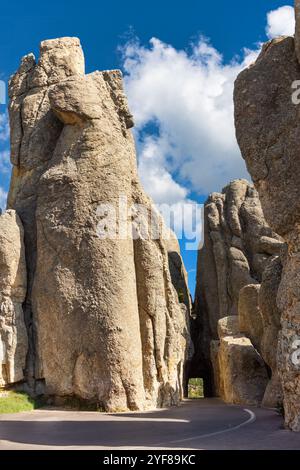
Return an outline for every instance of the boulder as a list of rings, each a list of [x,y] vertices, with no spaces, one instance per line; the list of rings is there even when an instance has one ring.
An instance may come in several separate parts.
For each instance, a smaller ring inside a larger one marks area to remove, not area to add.
[[[254,347],[249,339],[237,331],[238,324],[236,316],[219,320],[220,343],[218,348],[217,343],[213,341],[211,345],[211,355],[212,355],[217,386],[220,396],[226,403],[237,404],[252,405],[256,406],[260,404],[264,396],[266,387],[268,382],[268,374],[263,360],[258,352]]]
[[[241,332],[250,339],[254,347],[260,352],[261,346],[261,342],[263,334],[263,321],[261,312],[259,306],[259,300],[260,284],[251,284],[246,286],[240,290],[238,311],[239,331]]]
[[[230,317],[225,317],[219,320],[218,325],[218,333],[220,341],[223,337],[230,336],[235,336],[240,334],[239,325],[239,320],[237,316],[228,316]]]

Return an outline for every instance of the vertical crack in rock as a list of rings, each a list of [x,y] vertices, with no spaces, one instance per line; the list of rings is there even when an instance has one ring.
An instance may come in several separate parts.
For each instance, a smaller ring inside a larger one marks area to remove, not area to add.
[[[24,226],[28,285],[25,306],[25,316],[29,340],[29,351],[25,378],[32,392],[60,398],[72,396],[100,404],[108,411],[141,409],[177,404],[183,395],[183,369],[190,355],[189,319],[190,307],[186,297],[182,305],[171,280],[168,262],[168,249],[160,234],[157,240],[117,236],[98,237],[99,217],[97,207],[108,204],[118,215],[120,197],[126,197],[128,206],[142,203],[149,211],[153,206],[138,182],[134,141],[129,129],[134,125],[124,92],[121,71],[95,72],[85,76],[83,55],[78,38],[61,38],[42,42],[38,63],[31,54],[24,58],[19,69],[10,82],[10,116],[13,171],[8,206],[17,212]],[[176,273],[177,283],[188,293],[186,277],[183,271]],[[126,222],[133,223],[128,215]]]
[[[171,252],[176,253],[181,260],[177,239],[174,243],[175,236],[164,227],[164,231],[169,237],[165,242],[159,238],[151,239],[147,226],[146,220],[153,207],[152,201],[146,196],[138,182],[135,169],[134,168],[133,196],[135,204],[141,205],[147,209],[141,224],[142,228],[146,228],[134,242],[135,262],[137,277],[137,290],[139,306],[143,356],[143,367],[144,381],[147,400],[154,405],[159,406],[176,404],[184,392],[183,379],[184,365],[190,358],[192,352],[189,329],[190,313],[190,304],[179,303],[176,291],[171,281],[171,276],[169,270],[169,257]],[[180,271],[174,269],[173,277],[178,279],[177,288],[180,283],[187,289],[186,279]],[[164,226],[161,216],[156,213],[156,226]]]

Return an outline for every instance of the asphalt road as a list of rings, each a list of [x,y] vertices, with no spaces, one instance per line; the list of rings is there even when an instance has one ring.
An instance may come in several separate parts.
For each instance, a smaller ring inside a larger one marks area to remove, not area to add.
[[[0,450],[29,449],[147,449],[265,449],[300,449],[300,433],[296,434],[284,429],[282,419],[275,411],[256,408],[244,409],[243,407],[227,405],[216,399],[204,399],[200,400],[187,400],[181,406],[152,412],[113,414],[90,412],[65,411],[52,409],[29,412],[11,415],[0,415]]]

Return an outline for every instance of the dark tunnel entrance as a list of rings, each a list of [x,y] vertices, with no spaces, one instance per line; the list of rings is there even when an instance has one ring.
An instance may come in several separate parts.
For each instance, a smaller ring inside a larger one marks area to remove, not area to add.
[[[199,367],[199,362],[195,360],[195,356],[190,363],[187,364],[185,372],[184,387],[184,394],[185,398],[197,398],[195,397],[190,397],[194,390],[196,394],[199,393],[199,387],[201,387],[201,396],[198,398],[208,398],[215,397],[216,395],[214,387],[213,375],[209,366],[207,368]]]

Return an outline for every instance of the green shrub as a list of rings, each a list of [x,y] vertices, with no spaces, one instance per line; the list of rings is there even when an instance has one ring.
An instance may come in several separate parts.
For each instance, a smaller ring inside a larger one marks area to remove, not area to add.
[[[189,380],[188,389],[188,398],[193,398],[191,399],[198,398],[202,398],[204,397],[203,386],[203,379],[199,378],[193,378]]]
[[[15,413],[26,411],[31,411],[36,408],[35,401],[25,393],[19,392],[8,391],[6,392],[0,392],[0,414]]]

